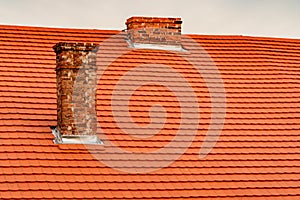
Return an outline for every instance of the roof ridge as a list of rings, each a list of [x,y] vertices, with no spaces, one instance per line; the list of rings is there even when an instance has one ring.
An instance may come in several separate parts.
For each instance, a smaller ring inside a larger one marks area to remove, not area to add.
[[[183,35],[189,36],[193,38],[202,38],[209,37],[210,39],[214,38],[213,39],[221,38],[219,39],[230,39],[245,40],[246,39],[251,40],[257,40],[257,39],[265,41],[275,41],[279,42],[283,41],[287,41],[295,43],[300,43],[300,37],[299,39],[295,38],[284,38],[278,37],[260,36],[240,35],[222,35],[214,34],[210,35],[206,34],[183,34]]]
[[[85,31],[99,33],[118,33],[122,30],[101,29],[90,28],[70,27],[54,27],[23,25],[22,25],[0,24],[0,29],[13,30],[23,30],[45,32],[55,32],[59,31],[63,32],[80,33],[82,34],[84,30]],[[254,40],[258,39],[266,41],[279,41],[279,40],[283,41],[287,41],[295,43],[300,43],[300,38],[286,38],[276,37],[262,36],[240,35],[235,35],[227,34],[229,35],[223,34],[225,35],[217,34],[203,34],[199,33],[197,34],[191,33],[193,34],[186,33],[188,34],[181,34],[184,35],[189,36],[195,38],[199,37],[203,38],[208,37],[216,39],[235,39],[240,40],[238,39],[246,40],[244,39]]]
[[[78,32],[83,33],[84,30],[93,32],[106,33],[117,33],[121,31],[122,30],[114,30],[100,29],[86,28],[82,28],[60,27],[51,27],[35,26],[17,25],[0,24],[0,29],[15,30],[21,30],[36,31],[55,32],[59,31],[64,32],[70,32],[74,33]]]

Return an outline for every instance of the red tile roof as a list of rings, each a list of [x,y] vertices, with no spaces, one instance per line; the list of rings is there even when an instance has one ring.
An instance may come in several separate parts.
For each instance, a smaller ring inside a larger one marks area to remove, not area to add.
[[[61,145],[53,144],[50,126],[56,126],[56,101],[55,54],[52,48],[57,42],[91,42],[100,43],[120,32],[115,31],[24,27],[18,26],[0,26],[0,143],[0,199],[30,199],[34,198],[47,199],[205,199],[299,199],[300,195],[300,75],[300,40],[238,36],[221,36],[189,35],[208,52],[216,66],[224,83],[226,94],[226,113],[225,124],[214,148],[206,157],[199,159],[199,151],[209,128],[212,112],[210,94],[206,84],[202,77],[182,59],[173,54],[159,50],[134,50],[116,60],[104,73],[99,83],[97,107],[98,120],[104,134],[113,144],[133,152],[149,152],[160,149],[172,141],[180,124],[181,111],[175,94],[165,87],[150,85],[140,87],[135,92],[130,102],[130,112],[133,121],[140,125],[145,126],[151,122],[148,111],[151,105],[158,103],[163,105],[168,114],[165,126],[159,134],[143,139],[130,137],[120,130],[114,120],[110,101],[114,87],[127,70],[146,63],[164,64],[174,68],[187,80],[195,91],[199,103],[200,119],[196,137],[183,155],[174,162],[164,168],[146,173],[129,173],[112,168],[101,161],[101,156],[109,162],[115,159],[116,167],[136,165],[152,167],[147,161],[128,159],[118,162],[118,155],[105,156],[107,146],[96,147],[92,150],[83,145]],[[113,56],[122,48],[126,47],[122,37],[117,37],[110,43],[107,57]],[[169,154],[153,161],[153,163],[168,161]],[[183,42],[184,47],[189,50],[193,50],[194,44]],[[134,85],[141,76],[137,76],[135,80],[128,81],[128,85]],[[172,81],[172,77],[166,77],[166,82]],[[163,76],[166,72],[157,70]],[[122,101],[122,91],[118,92]],[[100,138],[107,142],[100,133]]]

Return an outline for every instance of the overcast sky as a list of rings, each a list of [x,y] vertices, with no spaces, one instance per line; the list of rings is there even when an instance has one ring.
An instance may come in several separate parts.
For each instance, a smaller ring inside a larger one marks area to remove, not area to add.
[[[212,34],[220,34],[262,36],[280,37],[289,38],[296,38],[300,39],[300,0],[0,0],[0,24],[24,25],[50,27],[68,27],[100,29],[114,29],[121,30],[125,28],[125,23],[126,19],[132,16],[156,16],[181,17],[183,21],[183,33]]]

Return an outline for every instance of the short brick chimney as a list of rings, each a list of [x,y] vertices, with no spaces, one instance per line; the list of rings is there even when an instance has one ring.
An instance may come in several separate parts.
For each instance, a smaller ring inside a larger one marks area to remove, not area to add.
[[[181,47],[181,25],[182,23],[181,18],[170,18],[148,17],[130,17],[126,22],[128,35],[127,36],[128,40],[132,47],[136,47],[146,45],[157,45],[166,46]]]
[[[96,75],[97,71],[96,64],[96,45],[92,43],[67,43],[61,42],[56,44],[53,48],[56,54],[56,67],[57,89],[57,122],[56,135],[59,134],[61,138],[56,137],[56,143],[85,143],[73,140],[82,136],[86,136],[87,140],[87,143],[94,143],[88,141],[91,140],[96,139],[97,120],[95,107],[96,105],[96,81],[97,83]]]

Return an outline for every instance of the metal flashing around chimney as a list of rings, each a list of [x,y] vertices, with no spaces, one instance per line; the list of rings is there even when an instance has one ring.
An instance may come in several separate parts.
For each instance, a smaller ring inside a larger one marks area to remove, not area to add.
[[[161,50],[174,51],[178,51],[187,52],[189,51],[185,49],[181,46],[175,46],[165,45],[149,44],[135,43],[135,44],[133,43],[129,40],[127,40],[128,45],[129,43],[129,48],[142,49],[148,49]]]
[[[55,138],[53,140],[54,144],[99,144],[103,145],[104,144],[103,141],[100,140],[97,135],[61,135],[60,131],[56,128],[58,127],[50,127]]]

